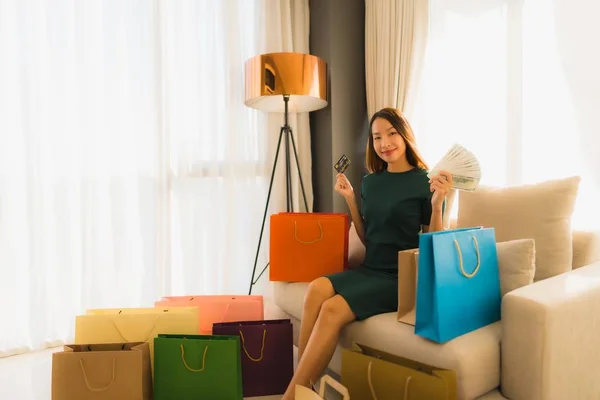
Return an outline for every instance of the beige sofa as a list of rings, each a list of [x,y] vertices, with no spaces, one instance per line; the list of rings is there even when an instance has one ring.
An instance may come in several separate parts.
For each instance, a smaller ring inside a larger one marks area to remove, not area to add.
[[[535,185],[501,189],[483,188],[476,193],[460,193],[457,218],[450,226],[494,226],[498,243],[509,243],[526,238],[535,243],[534,272],[518,265],[504,265],[505,271],[517,271],[516,277],[530,277],[528,282],[504,295],[502,303],[502,320],[441,345],[414,335],[414,328],[397,321],[397,314],[392,312],[350,324],[343,330],[339,346],[329,367],[334,373],[341,373],[341,347],[349,348],[354,341],[394,354],[457,371],[458,399],[567,400],[600,399],[600,373],[597,366],[600,356],[600,233],[571,231],[570,221],[579,182],[578,177]],[[294,340],[297,345],[304,298],[308,284],[274,282],[274,302],[294,324]],[[359,263],[365,249],[351,228],[349,258],[353,264]],[[515,264],[513,253],[503,263]]]

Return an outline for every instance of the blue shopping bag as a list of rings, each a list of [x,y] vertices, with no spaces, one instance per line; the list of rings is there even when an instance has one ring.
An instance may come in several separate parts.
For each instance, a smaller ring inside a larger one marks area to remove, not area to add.
[[[493,228],[474,227],[422,234],[419,239],[419,252],[415,334],[436,342],[442,343],[500,320],[501,316],[501,295],[495,232]]]

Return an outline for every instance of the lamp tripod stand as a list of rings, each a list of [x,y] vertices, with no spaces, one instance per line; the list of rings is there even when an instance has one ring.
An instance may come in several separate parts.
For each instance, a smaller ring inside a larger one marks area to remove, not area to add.
[[[260,233],[252,274],[248,295],[251,295],[253,287],[264,273],[270,264],[268,262],[255,280],[255,278],[261,244],[273,185],[278,159],[283,137],[285,140],[285,157],[286,179],[286,212],[293,212],[293,207],[292,172],[290,157],[290,142],[292,147],[293,151],[302,193],[305,210],[308,211],[308,207],[305,190],[302,178],[297,151],[292,129],[288,121],[288,116],[289,112],[288,105],[290,96],[286,94],[283,95],[284,103],[284,125],[281,127],[272,170]]]
[[[285,147],[286,211],[293,212],[292,164],[290,146],[293,151],[304,203],[305,211],[309,211],[305,190],[302,178],[296,145],[288,118],[289,111],[296,112],[309,112],[318,110],[327,106],[327,65],[325,61],[313,55],[294,52],[280,52],[263,54],[252,57],[245,62],[245,105],[252,108],[267,112],[284,113],[284,123],[280,131],[269,186],[256,253],[248,295],[252,294],[252,289],[269,266],[269,261],[257,276],[257,265],[278,161],[282,143],[284,139]]]

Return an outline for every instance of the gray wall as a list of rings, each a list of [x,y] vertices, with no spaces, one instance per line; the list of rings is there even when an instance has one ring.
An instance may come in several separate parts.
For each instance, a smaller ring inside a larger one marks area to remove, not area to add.
[[[336,171],[333,166],[343,153],[352,161],[346,173],[354,188],[357,199],[360,205],[360,184],[365,172],[364,151],[368,126],[365,87],[365,54],[364,45],[365,7],[364,0],[310,0],[310,53],[324,59],[327,63],[329,82],[328,107],[310,114],[312,155],[313,161],[312,174],[314,193],[314,202],[313,211],[318,212],[349,212],[345,202],[333,189]]]

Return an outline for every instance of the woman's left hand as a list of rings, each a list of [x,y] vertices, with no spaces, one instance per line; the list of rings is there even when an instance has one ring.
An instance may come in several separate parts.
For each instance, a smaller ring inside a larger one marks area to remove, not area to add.
[[[433,194],[431,201],[433,209],[441,210],[444,200],[446,196],[452,187],[452,175],[446,171],[440,171],[438,175],[434,176],[429,180],[430,186],[430,190]]]

